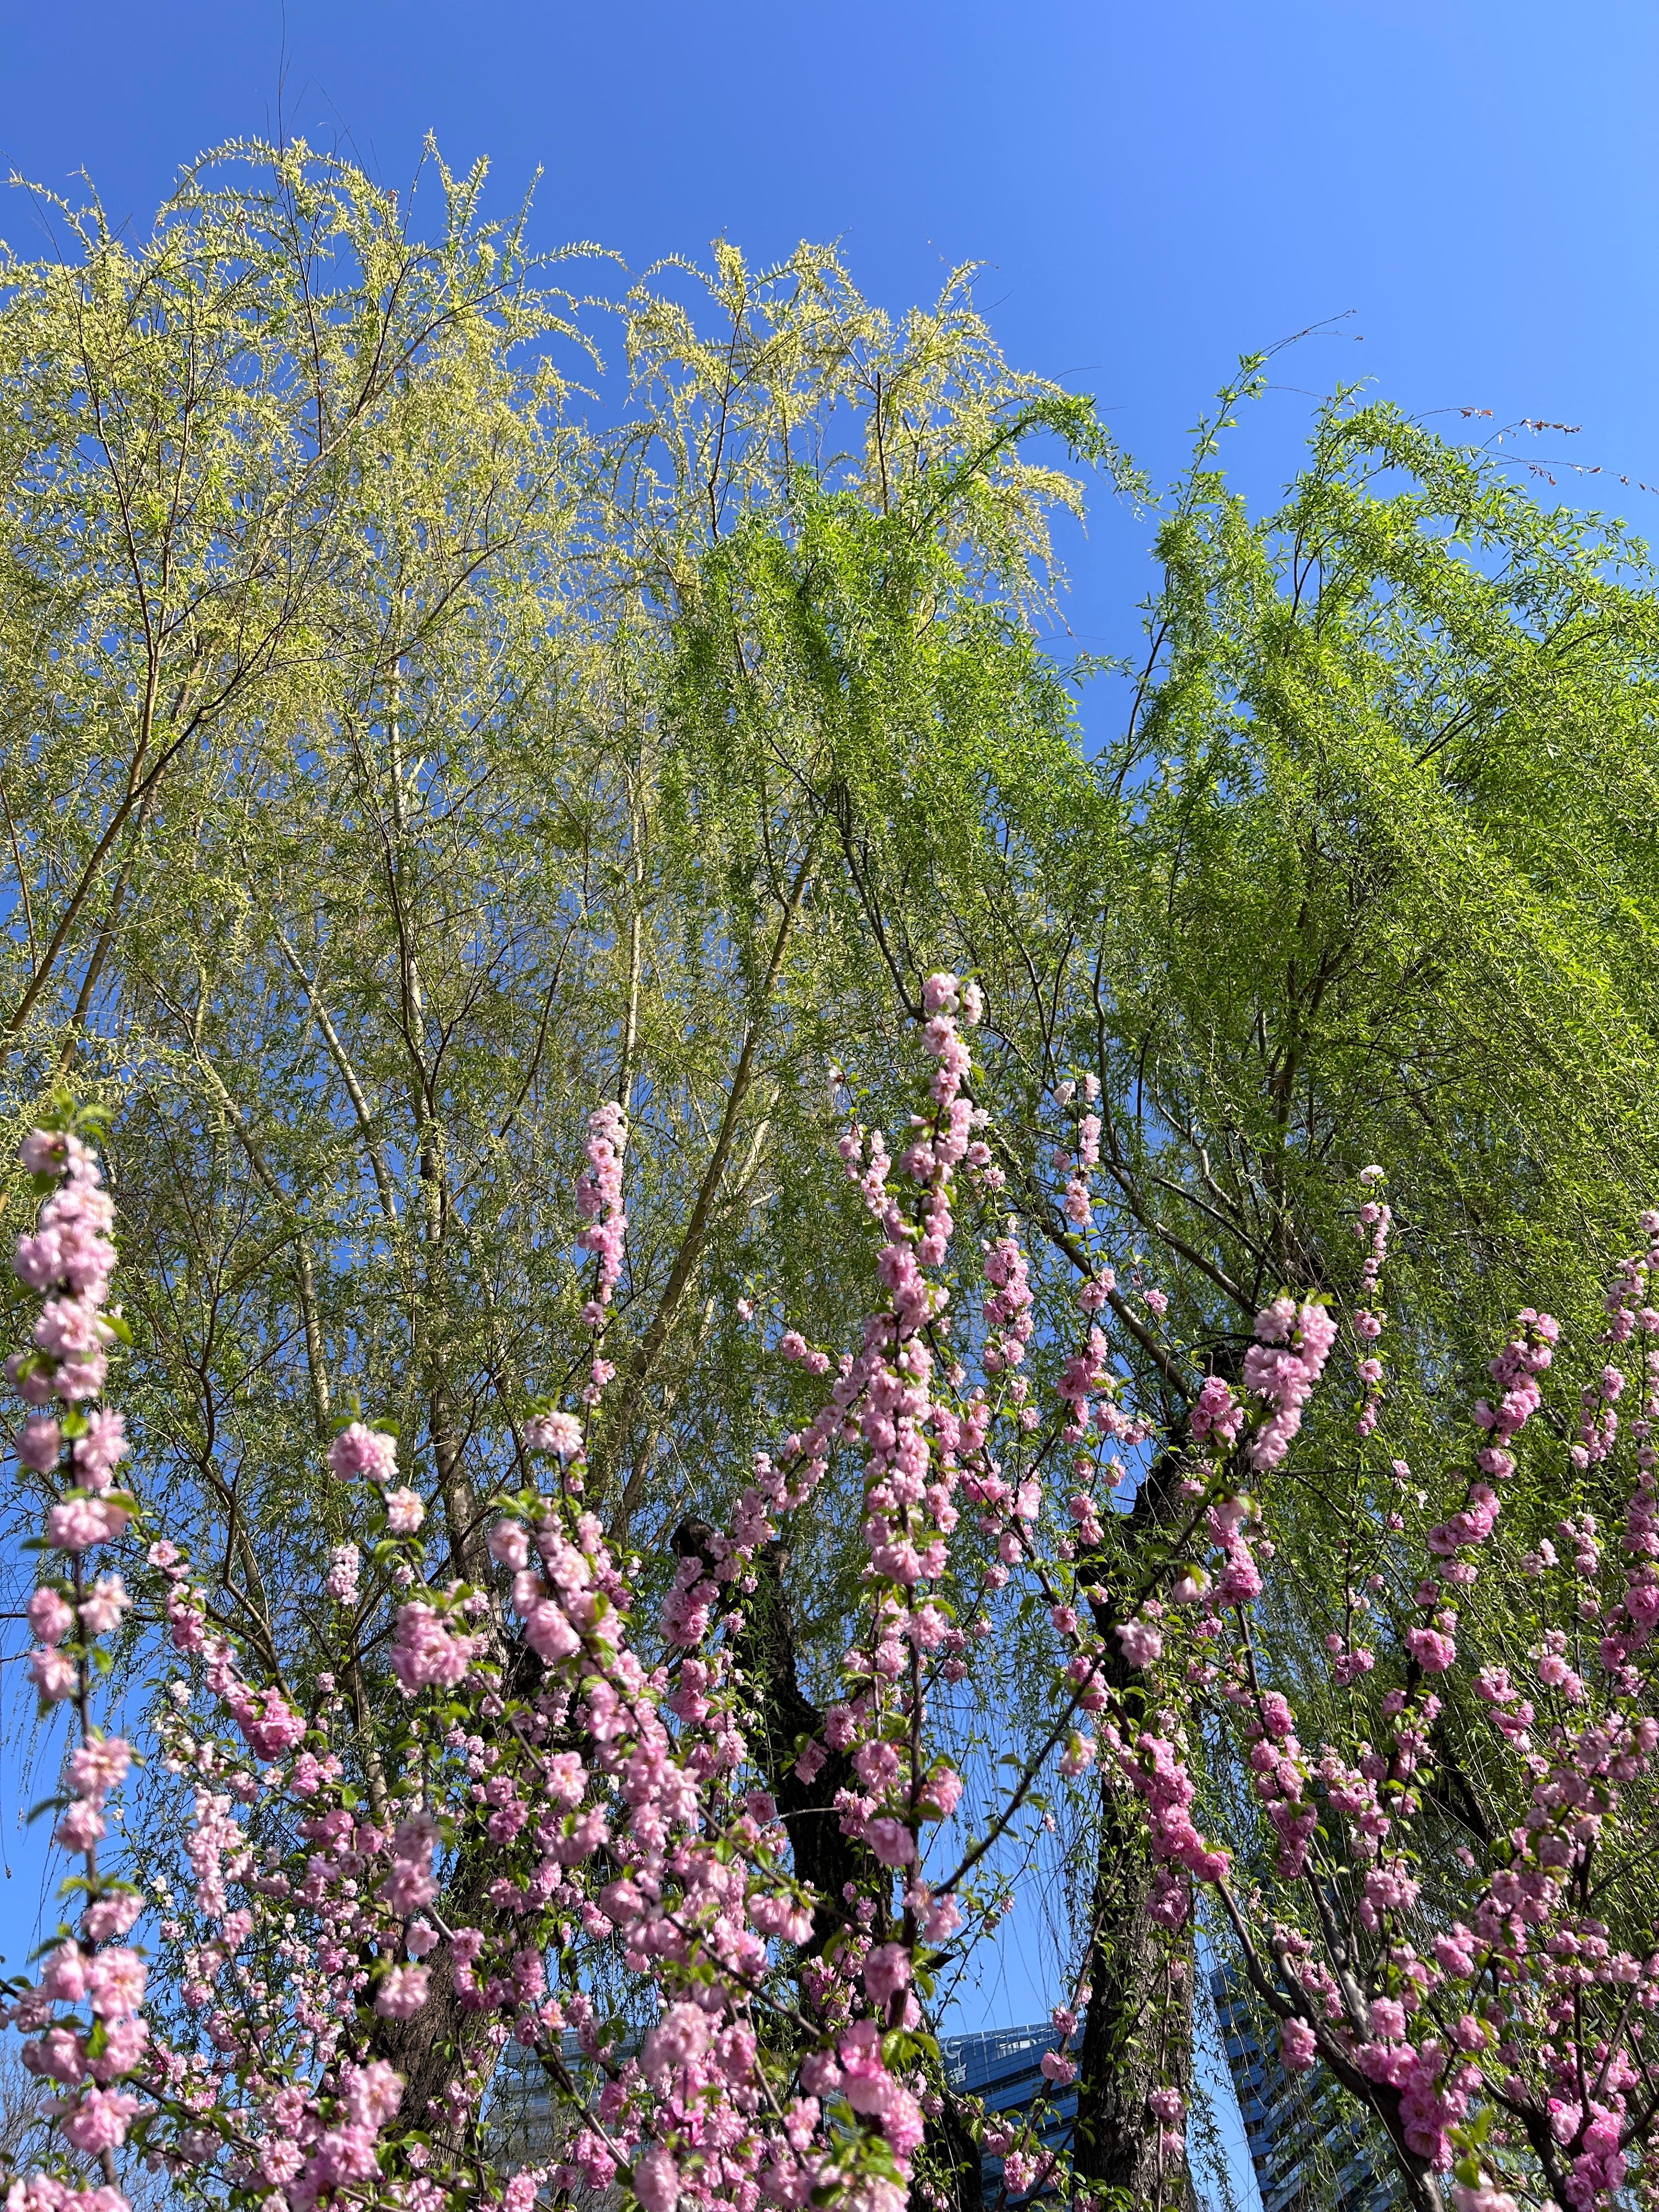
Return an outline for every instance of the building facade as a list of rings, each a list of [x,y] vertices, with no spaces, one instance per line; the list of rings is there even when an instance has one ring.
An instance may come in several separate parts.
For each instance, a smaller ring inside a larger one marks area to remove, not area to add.
[[[1042,2093],[1050,2099],[1037,2139],[1045,2148],[1068,2148],[1079,2105],[1076,2085],[1053,2088],[1039,2071],[1042,2056],[1055,2048],[1055,2033],[1051,2024],[1044,2023],[940,2038],[940,2047],[946,2080],[953,2093],[982,2098],[988,2113],[1006,2113],[1013,2123]],[[1002,2159],[988,2152],[981,2161],[986,2204],[994,2205],[1002,2195]]]
[[[1364,2117],[1349,2104],[1322,2067],[1296,2075],[1284,2070],[1252,1999],[1224,1968],[1212,1970],[1210,1984],[1264,2212],[1389,2212],[1401,2200],[1398,2176],[1368,2136]]]

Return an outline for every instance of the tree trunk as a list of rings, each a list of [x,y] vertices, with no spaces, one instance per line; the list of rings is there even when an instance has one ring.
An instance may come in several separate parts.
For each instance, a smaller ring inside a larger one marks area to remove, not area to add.
[[[428,2000],[411,2021],[376,2020],[372,2055],[388,2060],[405,2082],[400,2112],[404,2123],[434,2130],[446,2124],[445,2092],[465,2069],[470,2043],[478,2037],[488,2015],[463,2010],[457,1990],[450,1946],[440,1945],[431,1957]],[[444,1894],[445,1917],[454,1915],[453,1924],[469,1924],[468,1905],[473,1905],[472,1920],[490,1875],[481,1862],[471,1869],[463,1865]]]
[[[1149,2090],[1167,2082],[1188,2096],[1190,2089],[1192,1972],[1190,1945],[1179,1996],[1170,1999],[1179,2017],[1160,2021],[1160,1985],[1166,1954],[1164,1938],[1146,1914],[1153,1869],[1140,1805],[1128,1790],[1103,1784],[1087,1979],[1090,1988],[1079,2067],[1075,2166],[1079,2177],[1104,2188],[1123,2189],[1134,2207],[1152,2207],[1172,2196],[1186,2206],[1196,2202],[1184,2161],[1169,2168],[1159,2188],[1158,2124],[1147,2102]]]
[[[757,1553],[754,1562],[755,1590],[740,1600],[744,1624],[735,1640],[734,1653],[750,1704],[746,1735],[790,1839],[795,1872],[817,1895],[812,1936],[802,1955],[814,1955],[845,1922],[844,1888],[851,1881],[865,1893],[874,1893],[876,1863],[866,1845],[843,1834],[834,1803],[837,1791],[857,1784],[847,1753],[832,1750],[810,1784],[796,1773],[797,1748],[803,1736],[818,1737],[824,1716],[800,1689],[781,1579],[783,1549],[775,1542]],[[683,1523],[672,1540],[680,1558],[696,1553],[713,1565],[706,1547],[714,1531],[707,1523],[694,1520]]]
[[[969,2130],[957,2103],[946,2087],[939,2115],[927,2123],[921,2160],[921,2171],[944,2197],[944,2212],[984,2212],[982,2153]]]
[[[431,1953],[428,2000],[417,2014],[405,2022],[376,2016],[371,2056],[388,2059],[406,2082],[401,2110],[404,2121],[420,2127],[437,2122],[449,2085],[461,2076],[493,2015],[487,2010],[465,2008],[456,1986],[451,1947],[444,1942]],[[464,1841],[440,1902],[443,1920],[452,1928],[489,1925],[493,1911],[488,1892],[501,1870],[500,1854],[482,1831],[483,1811],[478,1808],[479,1829]],[[543,1661],[520,1639],[507,1647],[501,1693],[507,1699],[534,1698],[544,1677]]]
[[[1171,2200],[1195,2208],[1196,2196],[1184,2160],[1160,2165],[1159,2124],[1147,2101],[1150,2090],[1167,2083],[1188,2097],[1190,2090],[1193,1947],[1188,1943],[1179,1992],[1160,1993],[1167,1945],[1146,1911],[1155,1870],[1140,1802],[1103,1761],[1097,1864],[1090,1921],[1091,1933],[1085,1978],[1090,1989],[1079,2066],[1075,2166],[1079,2176],[1103,2187],[1123,2190],[1137,2209]],[[1152,1535],[1171,1516],[1183,1453],[1179,1424],[1139,1487],[1128,1520],[1133,1557],[1134,1537]],[[1115,1695],[1133,1711],[1144,1693],[1145,1677],[1127,1664],[1110,1628],[1111,1607],[1093,1608],[1107,1646],[1101,1670]],[[1110,1587],[1114,1569],[1102,1560],[1079,1576]]]
[[[833,1802],[838,1790],[856,1782],[847,1754],[832,1751],[811,1784],[796,1774],[797,1746],[803,1735],[821,1738],[823,1715],[800,1689],[781,1578],[784,1553],[775,1542],[758,1553],[755,1563],[756,1588],[743,1601],[743,1623],[734,1649],[750,1702],[749,1746],[764,1773],[791,1840],[795,1870],[818,1894],[812,1936],[802,1956],[817,1952],[843,1923],[843,1885],[851,1882],[869,1895],[876,1863],[866,1846],[842,1834]],[[920,2166],[943,2194],[945,2212],[983,2212],[981,2153],[946,2086],[940,2111],[927,2125]],[[704,1547],[712,1532],[704,1522],[685,1523],[673,1539],[676,1553],[707,1557]]]

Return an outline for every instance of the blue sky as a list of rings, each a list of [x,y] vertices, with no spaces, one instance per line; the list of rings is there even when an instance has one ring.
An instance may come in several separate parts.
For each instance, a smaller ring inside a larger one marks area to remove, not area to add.
[[[537,242],[587,237],[617,249],[635,270],[670,251],[697,255],[722,231],[761,260],[805,239],[838,238],[864,290],[896,311],[933,293],[952,263],[983,261],[980,296],[1012,360],[1094,393],[1120,441],[1160,478],[1180,465],[1187,429],[1240,353],[1352,309],[1352,318],[1279,357],[1276,390],[1241,432],[1233,451],[1241,483],[1261,500],[1292,471],[1311,400],[1361,375],[1408,409],[1457,428],[1460,406],[1582,425],[1522,449],[1603,466],[1599,492],[1645,532],[1659,532],[1659,502],[1616,477],[1659,482],[1659,421],[1651,404],[1659,15],[1649,0],[953,0],[573,6],[565,0],[153,0],[0,1],[0,162],[61,191],[84,164],[113,217],[143,231],[181,160],[230,135],[287,129],[404,183],[431,127],[452,166],[489,155],[501,209],[516,201],[538,167]],[[1151,524],[1103,498],[1074,562],[1073,630],[1096,652],[1133,646]],[[7,1844],[27,1898],[3,1910],[9,1950],[39,1895],[39,1865],[6,1804]],[[0,199],[0,235],[27,254],[40,239],[27,198]],[[1581,481],[1557,471],[1560,497],[1577,499]]]

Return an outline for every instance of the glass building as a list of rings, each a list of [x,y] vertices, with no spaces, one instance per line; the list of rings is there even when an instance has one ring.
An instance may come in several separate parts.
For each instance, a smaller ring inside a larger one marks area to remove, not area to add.
[[[1210,1986],[1265,2212],[1387,2212],[1401,2202],[1400,2182],[1384,2148],[1375,2142],[1363,2114],[1348,2103],[1323,2067],[1299,2075],[1285,2072],[1278,2060],[1276,2033],[1249,1993],[1226,1969],[1218,1966],[1211,1972]]]
[[[1012,2120],[1049,2087],[1039,2071],[1042,2055],[1055,2046],[1054,2030],[1046,2023],[942,2038],[940,2047],[947,2079],[953,2091],[982,2097],[988,2112],[1007,2113]],[[485,2107],[484,2122],[494,2154],[514,2165],[552,2163],[556,2158],[568,2112],[535,2057],[514,2043],[505,2050]],[[1039,2139],[1047,2147],[1066,2142],[1078,2110],[1075,2085],[1054,2091]],[[1002,2160],[987,2154],[982,2165],[986,2202],[995,2203],[1002,2190]],[[573,2034],[564,2039],[566,2061],[579,2074],[584,2067]],[[596,2207],[617,2202],[615,2189],[596,2195]]]
[[[1043,2091],[1051,2096],[1037,2139],[1048,2148],[1068,2144],[1079,2104],[1076,2084],[1053,2089],[1039,2071],[1042,2056],[1056,2046],[1055,2030],[1046,2023],[940,2038],[946,2080],[953,2092],[981,2097],[988,2112],[1018,2115]],[[1003,2187],[1002,2160],[987,2154],[981,2163],[986,2203],[995,2203]]]
[[[492,2155],[514,2165],[546,2165],[556,2161],[568,2122],[568,2108],[556,2094],[537,2056],[515,2042],[506,2046],[486,2101],[483,2118]],[[578,2069],[583,2063],[573,2033],[562,2038],[567,2063]]]

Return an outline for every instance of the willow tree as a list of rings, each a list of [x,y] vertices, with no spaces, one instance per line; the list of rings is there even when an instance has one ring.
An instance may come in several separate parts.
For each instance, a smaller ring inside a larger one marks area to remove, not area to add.
[[[16,589],[8,596],[6,819],[17,880],[6,937],[8,1078],[15,1112],[74,1057],[120,1109],[124,1205],[158,1266],[157,1310],[138,1316],[155,1459],[199,1493],[232,1607],[272,1637],[276,1613],[258,1538],[303,1510],[305,1467],[336,1406],[344,1330],[370,1329],[386,1290],[349,1318],[338,1289],[373,1199],[375,1265],[391,1272],[428,1389],[438,1370],[435,1265],[424,1246],[441,1155],[421,1011],[445,963],[428,937],[385,978],[406,1048],[395,1079],[406,1127],[377,1122],[385,1067],[358,1066],[316,953],[315,916],[331,898],[414,924],[410,821],[443,781],[403,750],[422,703],[440,700],[497,739],[547,647],[527,580],[568,541],[577,439],[555,419],[563,385],[544,348],[572,334],[568,301],[535,283],[516,233],[479,223],[480,171],[463,180],[438,169],[444,218],[435,244],[419,240],[393,196],[304,151],[236,148],[190,173],[141,252],[66,207],[64,253],[6,270],[6,491]],[[319,1085],[324,1066],[356,1140],[343,1149]],[[361,831],[355,851],[319,830],[325,817]],[[510,365],[521,346],[543,349],[529,373]]]
[[[627,1109],[629,1254],[606,1348],[619,1365],[592,1470],[614,1535],[658,1551],[689,1512],[728,1497],[788,1397],[738,1312],[756,1277],[788,1283],[793,1319],[830,1338],[866,1301],[855,1255],[798,1235],[823,1202],[827,1063],[902,1021],[855,891],[860,854],[886,830],[925,732],[939,802],[970,846],[985,764],[1023,744],[1064,763],[1072,750],[1029,626],[1050,580],[1047,514],[1076,488],[1019,450],[1042,428],[1097,445],[1079,406],[1004,365],[958,276],[934,308],[895,325],[861,301],[832,254],[807,247],[769,272],[720,247],[713,273],[659,270],[617,307],[627,385],[608,424],[581,423],[572,378],[606,327],[478,210],[483,179],[434,169],[436,217],[305,149],[237,146],[191,171],[142,250],[64,209],[64,252],[6,270],[3,475],[16,578],[5,612],[7,842],[15,876],[0,951],[9,1112],[20,1121],[65,1069],[111,1111],[110,1170],[135,1267],[128,1389],[148,1492],[191,1540],[214,1615],[309,1698],[343,1506],[322,1452],[355,1409],[391,1423],[457,1577],[493,1589],[480,1512],[520,1465],[526,1420],[588,1354],[572,1179],[590,1109],[608,1100]],[[356,1703],[360,1786],[380,1799],[385,1583],[377,1566],[340,1636],[333,1670]],[[142,1662],[159,1619],[159,1589],[135,1552],[127,1656]],[[405,2063],[434,2091],[451,2056],[441,2006]],[[768,635],[773,585],[789,600],[790,637]]]
[[[629,1234],[592,1475],[617,1543],[687,1549],[805,1401],[742,1310],[757,1282],[816,1344],[842,1345],[866,1304],[854,1237],[821,1233],[849,1195],[823,1168],[834,1061],[878,1120],[901,1105],[899,1041],[935,968],[975,971],[988,1004],[976,1086],[999,1113],[1008,1201],[1044,1232],[1039,1364],[1077,1286],[1061,1188],[1078,1115],[1055,1086],[1093,1079],[1121,1269],[1109,1303],[1124,1394],[1175,1443],[1202,1374],[1231,1370],[1263,1296],[1344,1280],[1338,1188],[1364,1154],[1388,1161],[1407,1237],[1395,1295],[1414,1384],[1397,1402],[1402,1452],[1520,1284],[1571,1316],[1589,1294],[1576,1261],[1650,1191],[1652,602],[1638,551],[1582,520],[1543,514],[1480,463],[1380,410],[1331,409],[1283,509],[1253,521],[1206,453],[1167,512],[1151,654],[1123,740],[1086,752],[1067,676],[1042,644],[1056,581],[1049,518],[1079,498],[1060,447],[1129,479],[1083,404],[1006,367],[963,279],[896,325],[862,301],[831,253],[654,270],[617,306],[625,389],[597,428],[571,380],[607,327],[478,211],[483,179],[434,170],[441,215],[431,224],[348,167],[249,146],[192,171],[140,252],[66,211],[68,251],[7,271],[1,441],[12,568],[5,598],[8,1104],[18,1119],[67,1065],[114,1110],[111,1162],[141,1301],[125,1400],[140,1419],[145,1484],[210,1571],[210,1606],[277,1674],[316,1650],[339,1510],[321,1448],[354,1409],[392,1420],[457,1577],[494,1591],[480,1512],[520,1468],[526,1420],[588,1354],[570,1176],[591,1108],[627,1109]],[[1060,1867],[1092,1947],[1079,2162],[1103,2185],[1140,2189],[1156,2137],[1137,2008],[1146,1870],[1120,1802],[1107,1795]],[[799,1558],[763,1561],[744,1628],[757,1750],[779,1793],[840,1648],[860,1566],[831,1491]],[[336,1655],[357,1711],[361,1786],[376,1795],[386,1592],[374,1570]],[[1267,1502],[1286,1546],[1341,1546],[1344,1464],[1339,1445]],[[1018,1638],[975,1660],[994,1754],[1025,1731]],[[1102,1544],[1101,1583],[1131,1571],[1163,1509],[1166,1454]],[[1333,1602],[1314,1577],[1274,1629],[1286,1667]],[[404,2063],[434,2089],[448,2061],[442,2005]],[[833,1766],[795,1805],[802,1837],[825,1826]],[[939,2164],[975,2186],[946,2109]],[[1175,1351],[1141,1300],[1170,1296]]]
[[[1159,1528],[1191,1400],[1206,1372],[1235,1375],[1257,1310],[1280,1286],[1336,1291],[1361,1262],[1345,1221],[1345,1188],[1368,1158],[1387,1163],[1406,1241],[1390,1302],[1408,1358],[1389,1418],[1402,1458],[1445,1431],[1447,1376],[1474,1371],[1522,1296],[1579,1318],[1600,1295],[1581,1255],[1608,1243],[1659,1188],[1652,1121],[1656,605],[1643,548],[1595,518],[1542,510],[1492,465],[1379,407],[1337,401],[1318,417],[1308,465],[1274,513],[1253,518],[1213,460],[1219,420],[1166,509],[1157,546],[1164,569],[1126,732],[1085,758],[1059,670],[990,602],[957,611],[959,659],[913,691],[913,636],[881,611],[908,605],[918,543],[901,516],[817,507],[792,539],[720,549],[704,621],[687,635],[687,682],[715,748],[783,696],[842,702],[836,777],[815,790],[842,854],[843,929],[878,953],[893,1006],[914,1011],[930,969],[971,969],[988,1000],[979,1095],[999,1109],[1011,1201],[1047,1233],[1048,1338],[1060,1343],[1084,1256],[1062,1203],[1079,1107],[1060,1087],[1098,1085],[1106,1201],[1122,1255],[1110,1304],[1124,1391],[1168,1442],[1102,1553],[1103,1583],[1132,1576]],[[1142,2014],[1146,1869],[1133,1809],[1109,1792],[1058,1875],[1067,1923],[1098,1929],[1081,2091],[1082,2162],[1103,2185],[1144,2191],[1155,2152]],[[1334,1431],[1328,1452],[1267,1501],[1280,1541],[1306,1571],[1275,1622],[1276,1663],[1294,1670],[1314,1638],[1348,1631],[1367,1601],[1340,1564],[1352,1538],[1351,1447]],[[991,666],[1007,708],[993,738],[976,747],[942,712]],[[1017,1651],[1000,1687],[984,1673],[988,1732],[1006,1748],[1022,1730]],[[1473,1819],[1451,1714],[1445,1722],[1447,1788]],[[1179,1357],[1150,1323],[1146,1291],[1170,1298]],[[871,993],[842,1027],[874,1037],[884,1019]],[[877,1113],[884,1094],[874,1043],[860,1054]],[[1017,634],[1030,650],[1019,690],[1007,685]],[[1583,1498],[1532,1501],[1547,1522]]]
[[[978,971],[1001,1053],[983,1092],[1018,1122],[1004,1158],[1017,1203],[1048,1231],[1055,1331],[1082,1262],[1050,1152],[1075,1151],[1078,1104],[1060,1105],[1055,1086],[1097,1083],[1106,1201],[1121,1252],[1114,1340],[1126,1387],[1165,1439],[1101,1554],[1102,1583],[1122,1577],[1159,1531],[1193,1395],[1206,1373],[1236,1375],[1255,1310],[1282,1285],[1329,1291],[1352,1285],[1362,1257],[1344,1220],[1342,1188],[1368,1159],[1386,1163],[1405,1245],[1389,1302],[1406,1355],[1389,1420],[1404,1460],[1445,1431],[1449,1375],[1475,1373],[1522,1297],[1579,1319],[1600,1297],[1581,1255],[1608,1241],[1659,1191],[1659,1149],[1650,1106],[1655,1068],[1655,706],[1659,698],[1659,614],[1643,547],[1594,518],[1542,509],[1480,455],[1444,443],[1388,408],[1338,400],[1319,416],[1308,465],[1274,512],[1253,517],[1213,459],[1218,422],[1165,513],[1157,547],[1164,568],[1126,731],[1069,776],[1064,805],[1027,805],[927,902],[933,928],[897,952],[913,974],[938,958]],[[1141,1999],[1146,1867],[1134,1814],[1109,1790],[1070,1863],[1075,1916],[1098,1929],[1080,2094],[1081,2161],[1105,2184],[1143,2188],[1157,2130],[1146,2104]],[[1293,1674],[1313,1639],[1350,1631],[1369,1601],[1341,1565],[1351,1538],[1352,1434],[1337,1421],[1323,1453],[1266,1498],[1273,1531],[1301,1570],[1275,1623],[1275,1663]],[[1442,1757],[1459,1819],[1480,1820],[1449,1713]],[[1178,1358],[1150,1341],[1146,1291],[1170,1297]],[[1599,1506],[1591,1473],[1580,1497],[1533,1499],[1540,1530],[1570,1507]]]

